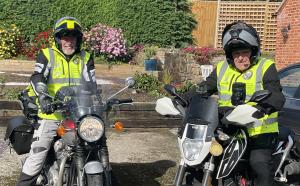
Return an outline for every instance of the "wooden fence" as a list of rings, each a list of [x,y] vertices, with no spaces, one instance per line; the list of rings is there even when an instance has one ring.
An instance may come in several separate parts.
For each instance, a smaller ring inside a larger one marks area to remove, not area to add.
[[[206,46],[213,46],[217,48],[221,48],[221,38],[222,32],[225,26],[230,23],[234,21],[241,20],[245,21],[255,27],[260,35],[262,44],[262,51],[269,52],[275,51],[276,37],[276,18],[274,14],[281,3],[279,2],[257,1],[237,2],[239,1],[214,1],[192,0],[192,11],[198,23],[198,25],[193,34],[196,44],[201,47]]]
[[[195,39],[195,43],[199,46],[207,46],[214,47],[215,37],[216,32],[217,12],[217,2],[203,1],[201,2],[197,2],[193,3],[192,10],[196,19],[198,23],[196,28],[193,32],[193,35]]]

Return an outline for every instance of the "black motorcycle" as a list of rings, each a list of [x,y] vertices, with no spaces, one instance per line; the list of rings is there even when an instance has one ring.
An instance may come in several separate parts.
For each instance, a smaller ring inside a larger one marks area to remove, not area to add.
[[[57,130],[57,135],[54,140],[51,148],[48,154],[44,165],[36,184],[39,185],[56,185],[101,186],[109,186],[118,184],[116,179],[112,175],[112,169],[108,161],[108,150],[105,142],[103,143],[106,137],[105,132],[107,126],[108,114],[114,104],[132,103],[132,99],[121,100],[114,97],[125,89],[133,87],[135,81],[131,78],[126,79],[126,87],[114,94],[103,103],[97,91],[91,91],[87,90],[81,85],[76,86],[64,87],[58,90],[53,100],[52,106],[55,108],[56,112],[61,112],[63,119],[60,123]],[[5,139],[9,139],[11,146],[19,155],[24,154],[29,152],[34,128],[33,124],[37,121],[36,117],[27,118],[23,116],[12,118],[8,124]],[[45,92],[45,87],[37,87],[38,91],[48,96]]]
[[[183,125],[178,135],[178,141],[181,154],[181,159],[175,179],[175,185],[179,186],[183,185],[187,186],[194,185],[228,185],[232,184],[245,186],[248,185],[255,185],[255,179],[250,170],[249,164],[246,153],[248,140],[246,125],[255,123],[258,118],[252,117],[253,113],[259,110],[256,108],[246,104],[239,98],[232,99],[238,104],[232,108],[227,108],[222,120],[218,120],[220,111],[215,98],[208,97],[204,94],[197,94],[192,97],[189,102],[176,93],[176,89],[168,84],[164,89],[175,98],[171,99],[166,97],[157,100],[156,107],[156,111],[163,115],[181,115],[183,118]],[[292,131],[285,129],[284,136],[281,131],[281,140],[273,155],[275,162],[276,172],[274,176],[275,180],[288,184],[293,184],[293,175],[299,176],[300,172],[300,160],[295,147]],[[249,101],[258,103],[267,97],[271,93],[267,91],[257,91]],[[242,96],[238,92],[237,97]]]

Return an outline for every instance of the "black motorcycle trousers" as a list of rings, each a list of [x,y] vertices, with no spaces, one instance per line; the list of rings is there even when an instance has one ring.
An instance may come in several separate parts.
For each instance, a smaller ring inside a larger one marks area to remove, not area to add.
[[[258,186],[271,186],[275,185],[274,180],[274,175],[273,164],[272,153],[277,141],[277,133],[274,133],[270,134],[265,134],[259,135],[253,138],[250,138],[250,159],[249,157],[251,167],[256,176]]]

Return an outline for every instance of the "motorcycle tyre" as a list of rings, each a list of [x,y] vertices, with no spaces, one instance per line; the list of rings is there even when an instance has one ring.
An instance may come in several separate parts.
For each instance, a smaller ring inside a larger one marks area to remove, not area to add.
[[[189,173],[185,175],[185,180],[184,178],[185,182],[184,184],[183,182],[183,186],[202,186],[202,184],[191,174]]]
[[[120,186],[119,180],[118,180],[113,172],[111,172],[111,176],[112,186]]]
[[[86,175],[87,181],[87,186],[104,186],[104,183],[103,174],[88,174]]]

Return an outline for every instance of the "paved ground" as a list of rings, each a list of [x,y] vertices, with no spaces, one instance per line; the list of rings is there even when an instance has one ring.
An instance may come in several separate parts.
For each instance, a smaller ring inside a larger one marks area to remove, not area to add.
[[[110,157],[115,174],[122,186],[147,186],[172,185],[179,159],[179,154],[177,146],[177,141],[174,129],[130,129],[120,133],[108,131],[108,142]],[[19,173],[20,167],[20,162],[25,156],[19,156],[13,152],[10,155],[9,149],[4,146],[3,138],[5,128],[0,127],[0,186],[14,186]]]

